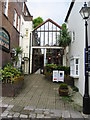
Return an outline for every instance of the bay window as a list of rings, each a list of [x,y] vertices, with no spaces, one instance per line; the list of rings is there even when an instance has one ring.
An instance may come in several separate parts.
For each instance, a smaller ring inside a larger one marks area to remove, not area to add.
[[[79,58],[75,57],[77,58],[72,58],[70,61],[70,76],[73,77],[79,77]]]

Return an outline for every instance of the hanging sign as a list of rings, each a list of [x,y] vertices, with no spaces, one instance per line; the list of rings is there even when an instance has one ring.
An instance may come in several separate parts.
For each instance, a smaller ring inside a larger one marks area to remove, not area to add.
[[[8,33],[5,29],[1,28],[0,29],[0,49],[1,47],[3,51],[9,52],[10,50],[10,37]]]

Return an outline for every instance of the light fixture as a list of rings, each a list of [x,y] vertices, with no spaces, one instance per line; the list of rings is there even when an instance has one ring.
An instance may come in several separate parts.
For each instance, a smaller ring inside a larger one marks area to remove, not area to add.
[[[87,7],[87,5],[85,1],[84,7],[81,8],[80,13],[83,19],[88,19],[90,15],[90,7]]]

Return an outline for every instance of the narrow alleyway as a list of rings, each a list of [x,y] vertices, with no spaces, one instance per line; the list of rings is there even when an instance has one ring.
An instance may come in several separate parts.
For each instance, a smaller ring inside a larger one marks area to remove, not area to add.
[[[58,91],[59,83],[54,83],[45,79],[44,75],[40,74],[32,74],[34,75],[25,76],[25,79],[23,88],[20,92],[16,97],[2,97],[2,107],[5,107],[6,105],[7,109],[0,115],[3,117],[14,118],[12,117],[29,118],[57,118],[55,117],[61,118],[59,117],[68,118],[81,118],[85,117],[78,111],[80,110],[77,106],[70,102],[64,101],[61,100],[63,99],[59,96]]]

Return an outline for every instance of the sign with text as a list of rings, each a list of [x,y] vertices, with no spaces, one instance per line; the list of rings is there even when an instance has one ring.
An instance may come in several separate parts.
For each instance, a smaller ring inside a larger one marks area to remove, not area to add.
[[[58,81],[64,82],[64,71],[59,71]]]
[[[53,81],[58,81],[58,70],[54,70],[53,73]]]
[[[2,47],[2,51],[3,50],[7,52],[9,52],[10,48],[10,38],[8,33],[5,29],[1,28],[0,29],[0,47]]]
[[[54,81],[58,82],[61,81],[59,82],[64,82],[64,71],[53,70],[53,83]]]

